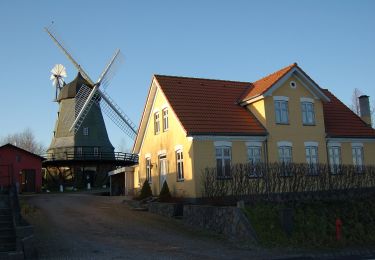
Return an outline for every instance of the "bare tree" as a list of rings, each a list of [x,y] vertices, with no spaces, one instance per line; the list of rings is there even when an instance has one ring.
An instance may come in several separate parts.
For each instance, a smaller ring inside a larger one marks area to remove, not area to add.
[[[36,140],[34,135],[31,129],[27,128],[20,133],[10,134],[0,140],[0,144],[5,144],[9,143],[16,146],[33,153],[40,155],[44,153],[45,153],[46,149],[44,145]]]
[[[360,109],[359,98],[362,94],[362,92],[357,88],[356,87],[353,91],[352,98],[351,110],[356,114],[359,116],[360,116]]]

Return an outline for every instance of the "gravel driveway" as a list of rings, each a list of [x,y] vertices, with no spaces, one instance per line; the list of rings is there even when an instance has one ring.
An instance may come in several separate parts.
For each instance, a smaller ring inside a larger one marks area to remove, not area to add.
[[[40,259],[242,259],[273,258],[278,256],[265,249],[240,247],[222,237],[184,225],[181,220],[171,219],[146,212],[134,211],[122,202],[125,197],[115,197],[97,196],[89,194],[70,193],[65,194],[39,194],[20,197],[27,203],[25,217],[35,228],[36,245]]]

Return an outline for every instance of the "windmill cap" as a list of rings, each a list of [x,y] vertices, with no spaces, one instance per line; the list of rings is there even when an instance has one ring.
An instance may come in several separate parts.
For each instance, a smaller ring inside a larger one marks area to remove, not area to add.
[[[83,85],[85,85],[91,88],[92,88],[92,85],[82,76],[80,72],[79,71],[75,79],[65,85],[64,86],[61,90],[58,97],[57,101],[60,101],[64,99],[74,98],[81,87]]]

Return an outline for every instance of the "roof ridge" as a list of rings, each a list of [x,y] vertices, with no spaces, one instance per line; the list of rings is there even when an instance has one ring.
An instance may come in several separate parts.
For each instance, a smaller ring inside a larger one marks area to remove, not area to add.
[[[175,78],[190,79],[201,80],[218,81],[226,82],[241,83],[245,83],[250,85],[253,84],[249,81],[239,81],[231,80],[217,79],[207,78],[197,77],[179,76],[170,75],[154,74],[155,77],[164,77]]]
[[[284,70],[293,68],[294,67],[299,65],[295,62],[294,63],[280,69],[263,77],[262,78],[257,80],[251,83],[255,84],[255,83],[263,80],[278,73],[279,73]]]

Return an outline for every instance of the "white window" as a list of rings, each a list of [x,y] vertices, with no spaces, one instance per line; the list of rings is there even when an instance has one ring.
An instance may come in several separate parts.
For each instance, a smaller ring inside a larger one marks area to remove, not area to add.
[[[151,170],[151,158],[146,158],[146,180],[150,183],[152,183]]]
[[[77,147],[77,151],[76,149],[77,153],[78,156],[82,156],[82,147]]]
[[[276,100],[274,101],[275,109],[276,123],[279,124],[287,124],[289,123],[288,110],[288,101],[284,100]]]
[[[279,160],[281,163],[288,164],[292,162],[292,147],[290,146],[279,146],[278,149],[279,156]]]
[[[159,156],[159,162],[160,168],[159,166],[160,174],[160,189],[161,189],[164,183],[167,179],[168,169],[168,165],[167,158],[165,154]]]
[[[163,120],[163,130],[164,132],[168,130],[169,126],[168,117],[168,109],[166,108],[162,110]]]
[[[314,103],[310,102],[303,102],[301,103],[302,109],[302,114],[303,124],[306,125],[315,125],[315,118],[314,107]]]
[[[178,150],[177,152],[176,150],[176,160],[177,176],[177,180],[179,181],[183,181],[184,179],[184,175],[183,158],[183,154],[182,150]]]
[[[84,136],[88,136],[89,134],[89,127],[83,127],[83,134]]]
[[[248,146],[247,150],[248,156],[249,168],[250,166],[249,172],[249,176],[252,177],[256,177],[262,175],[260,170],[258,169],[260,164],[262,160],[261,151],[261,146]]]
[[[352,146],[352,150],[353,164],[358,172],[362,172],[363,168],[363,147],[361,146]]]
[[[328,150],[329,156],[329,162],[332,174],[335,174],[339,172],[339,168],[341,164],[341,147],[339,146],[329,146]]]
[[[155,112],[154,115],[154,130],[155,134],[159,134],[160,130],[160,117],[159,112]]]
[[[95,157],[99,155],[99,148],[98,147],[94,147],[93,149],[94,155]]]
[[[216,146],[216,157],[217,173],[217,177],[220,178],[227,178],[231,176],[230,174],[231,162],[231,147],[227,146]]]
[[[306,161],[309,166],[309,173],[312,174],[317,174],[318,158],[318,147],[316,146],[305,146]]]

